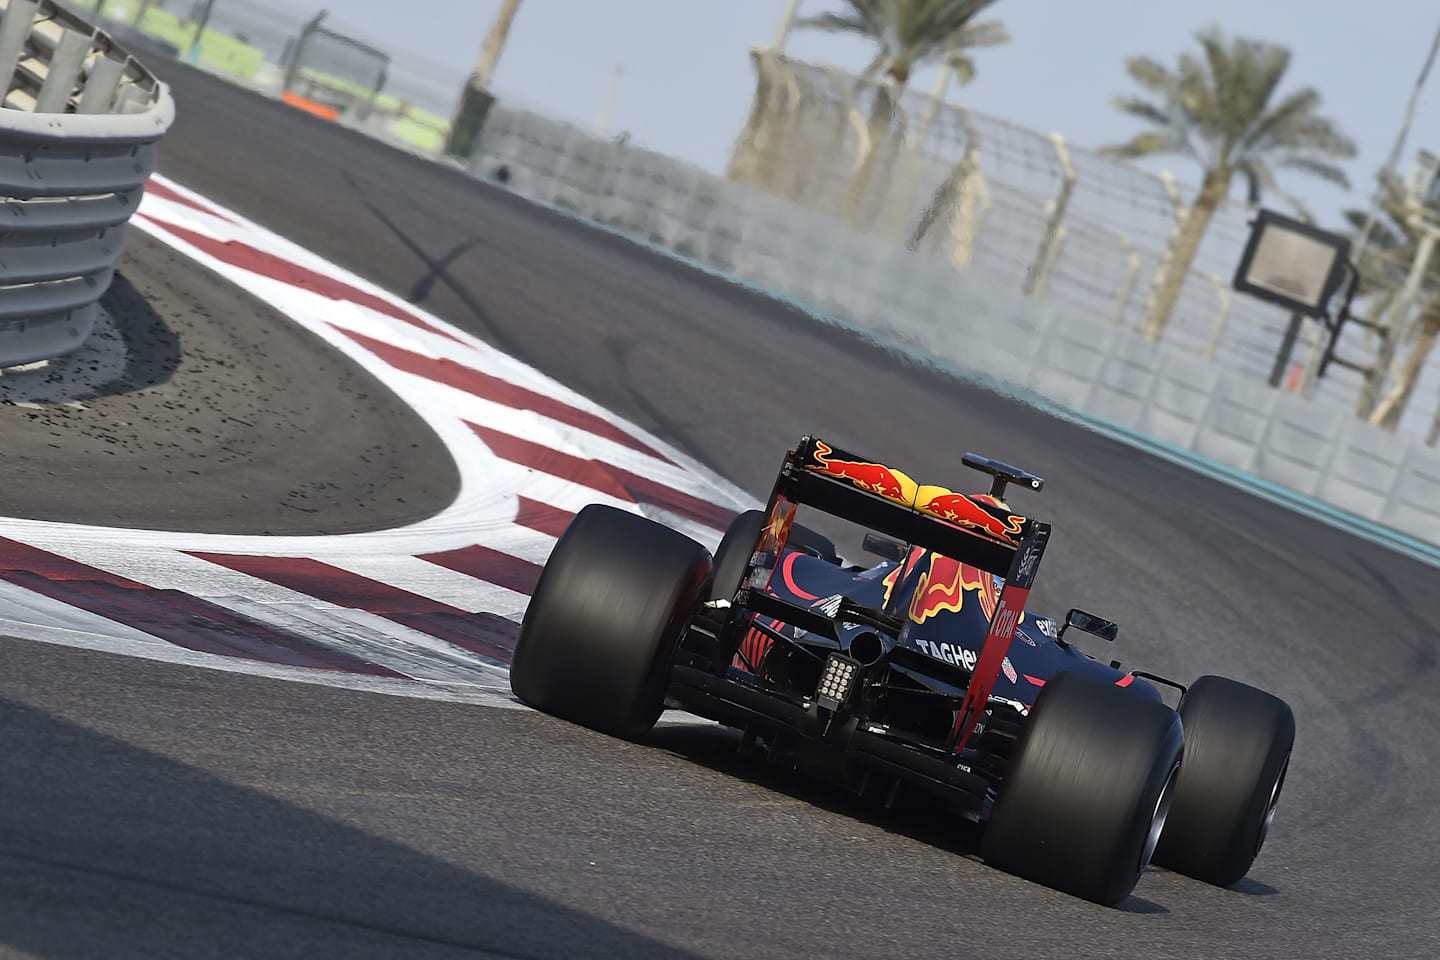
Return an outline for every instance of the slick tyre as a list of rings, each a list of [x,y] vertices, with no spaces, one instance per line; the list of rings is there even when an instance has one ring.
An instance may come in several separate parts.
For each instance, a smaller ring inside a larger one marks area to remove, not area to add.
[[[1248,872],[1265,841],[1282,790],[1294,742],[1295,726],[1292,711],[1284,701],[1248,685],[1217,676],[1204,676],[1191,685],[1178,708],[1185,730],[1185,761],[1175,788],[1174,800],[1154,858],[1157,865],[1221,887],[1234,884]]]
[[[1020,738],[983,835],[981,851],[986,862],[1013,874],[1104,905],[1118,904],[1131,893],[1148,863],[1165,819],[1184,744],[1180,718],[1168,706],[1098,679],[1071,671],[1052,676],[1039,694]]]
[[[741,513],[732,521],[715,553],[713,589],[710,599],[730,599],[736,594],[742,573],[765,524],[765,512],[760,510],[750,510]],[[828,562],[838,565],[840,560],[833,542],[828,538],[800,524],[793,524],[789,541],[794,545],[811,549]]]
[[[602,505],[583,507],[559,538],[536,586],[517,640],[510,672],[511,689],[520,700],[544,712],[622,738],[641,738],[652,728],[661,711],[677,643],[696,605],[709,594],[712,558],[701,544],[654,521]]]

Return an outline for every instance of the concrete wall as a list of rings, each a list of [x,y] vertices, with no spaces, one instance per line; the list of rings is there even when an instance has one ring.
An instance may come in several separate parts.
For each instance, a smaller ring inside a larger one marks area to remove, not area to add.
[[[1066,314],[1054,303],[1006,292],[977,268],[960,274],[944,262],[851,230],[849,225],[653,152],[596,139],[575,128],[534,114],[498,109],[491,115],[473,173],[488,180],[505,167],[513,190],[565,208],[919,349],[956,366],[994,376],[1079,412],[1194,454],[1432,544],[1440,544],[1440,451],[1359,423],[1348,408],[1277,391],[1258,379],[1118,330],[1105,318]]]

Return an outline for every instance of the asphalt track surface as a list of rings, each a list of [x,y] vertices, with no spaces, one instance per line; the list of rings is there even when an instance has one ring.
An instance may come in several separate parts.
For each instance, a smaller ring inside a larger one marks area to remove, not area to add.
[[[763,494],[785,446],[808,430],[928,479],[954,480],[962,448],[1010,459],[1049,478],[1046,492],[1023,502],[1058,525],[1033,600],[1049,613],[1079,604],[1123,624],[1113,656],[1183,680],[1216,671],[1267,686],[1294,705],[1300,735],[1272,837],[1248,879],[1226,891],[1153,870],[1120,909],[1103,909],[998,873],[975,860],[975,832],[921,809],[885,812],[733,756],[733,738],[713,728],[662,726],[647,745],[623,744],[537,714],[358,694],[25,643],[0,644],[0,945],[36,956],[957,957],[1432,957],[1440,954],[1440,773],[1434,627],[1440,607],[1435,570],[981,390],[917,369],[789,310],[445,170],[441,170],[185,69],[166,65],[181,111],[162,153],[162,171],[520,356]]]

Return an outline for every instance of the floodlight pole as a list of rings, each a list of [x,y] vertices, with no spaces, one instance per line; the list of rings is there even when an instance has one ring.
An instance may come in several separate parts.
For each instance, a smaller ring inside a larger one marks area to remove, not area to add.
[[[1356,243],[1354,258],[1357,263],[1361,262],[1380,212],[1384,187],[1385,174],[1394,175],[1417,108],[1419,99],[1440,48],[1440,24],[1437,29],[1425,61],[1411,94],[1403,121],[1389,155],[1381,177],[1377,184],[1366,219]]]
[[[622,65],[616,65],[613,69],[611,79],[592,129],[592,134],[596,137],[604,136],[614,110],[618,89],[623,73]]]
[[[1298,336],[1305,318],[1302,314],[1295,312],[1291,316],[1273,365],[1268,381],[1270,387],[1279,387],[1283,381],[1284,373],[1290,362]]]
[[[295,82],[299,74],[306,45],[328,15],[328,11],[323,9],[310,20],[304,24],[294,44],[284,77],[282,91],[288,91],[294,88]]]
[[[211,15],[215,0],[204,0],[203,4],[196,19],[195,30],[191,44],[187,54],[187,62],[193,65],[198,62],[201,41]]]
[[[787,0],[787,4],[777,25],[776,32],[770,49],[777,54],[783,53],[796,20],[801,0]]]

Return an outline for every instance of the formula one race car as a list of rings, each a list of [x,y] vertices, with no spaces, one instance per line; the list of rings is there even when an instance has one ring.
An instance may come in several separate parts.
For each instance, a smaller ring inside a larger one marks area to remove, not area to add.
[[[905,474],[806,437],[786,457],[765,510],[739,514],[715,552],[652,520],[598,504],[583,508],[560,537],[533,594],[514,653],[510,681],[517,698],[543,711],[621,737],[646,735],[665,707],[682,709],[742,730],[741,746],[893,803],[899,789],[915,786],[937,796],[961,816],[984,823],[980,854],[1001,869],[1106,905],[1126,899],[1150,861],[1213,884],[1230,885],[1247,873],[1262,846],[1281,791],[1294,739],[1293,713],[1283,700],[1236,681],[1207,675],[1189,686],[1091,659],[1073,646],[1071,629],[1114,640],[1116,624],[1075,609],[1060,624],[1026,611],[1026,601],[1051,533],[1050,524],[1013,512],[1004,499],[1007,483],[1039,491],[1044,481],[1022,470],[967,453],[962,462],[993,477],[988,494],[969,495],[917,483]],[[884,560],[873,567],[843,566],[829,540],[793,522],[800,503],[870,529],[864,547]],[[1167,706],[1155,684],[1180,690],[1179,710]]]

